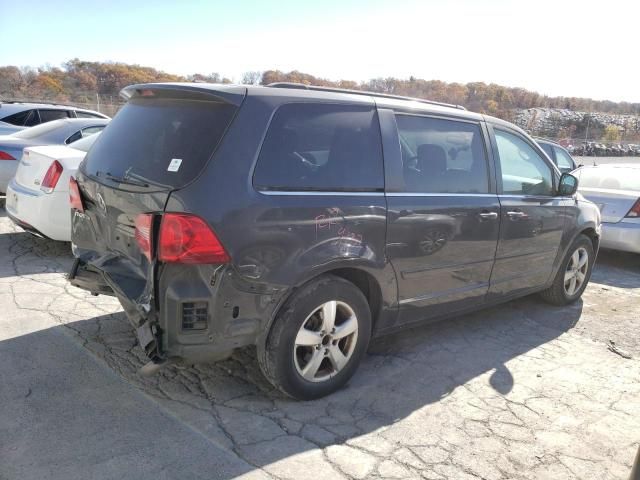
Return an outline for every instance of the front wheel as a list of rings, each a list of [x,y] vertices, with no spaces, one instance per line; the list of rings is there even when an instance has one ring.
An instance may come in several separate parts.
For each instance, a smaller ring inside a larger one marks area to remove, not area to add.
[[[371,316],[368,303],[362,292],[352,283],[336,276],[324,275],[303,287],[291,297],[278,314],[269,333],[264,350],[258,356],[262,371],[270,382],[286,394],[301,400],[310,400],[330,394],[343,386],[355,372],[367,348],[371,333]]]
[[[576,301],[583,293],[589,281],[595,257],[593,245],[590,239],[584,235],[579,235],[570,248],[557,274],[551,287],[541,293],[542,298],[548,302],[555,305],[567,305]]]

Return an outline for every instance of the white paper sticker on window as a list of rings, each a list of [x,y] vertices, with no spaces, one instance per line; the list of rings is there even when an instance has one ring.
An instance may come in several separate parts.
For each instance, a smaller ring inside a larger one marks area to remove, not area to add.
[[[182,159],[178,159],[174,158],[175,159],[172,159],[167,169],[167,171],[173,172],[177,172],[179,169],[181,165],[182,161]]]

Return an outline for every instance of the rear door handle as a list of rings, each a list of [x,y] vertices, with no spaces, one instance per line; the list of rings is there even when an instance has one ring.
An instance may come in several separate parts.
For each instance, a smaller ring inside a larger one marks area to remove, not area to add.
[[[496,212],[481,212],[480,214],[479,212],[479,216],[482,220],[497,219],[498,217],[498,213]]]

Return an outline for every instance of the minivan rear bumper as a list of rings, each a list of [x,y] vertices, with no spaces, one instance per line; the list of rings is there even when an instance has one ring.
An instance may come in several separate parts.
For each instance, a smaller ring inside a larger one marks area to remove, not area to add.
[[[155,312],[146,305],[140,305],[130,299],[110,276],[96,266],[76,258],[68,277],[71,284],[77,287],[88,291],[95,295],[103,294],[117,297],[133,327],[140,345],[147,355],[153,362],[160,363],[166,359],[160,349],[160,330],[153,326],[157,324]]]
[[[226,358],[237,348],[254,344],[266,327],[281,296],[282,291],[256,291],[255,286],[244,285],[232,268],[226,265],[164,265],[158,276],[159,280],[153,289],[158,298],[152,297],[142,302],[131,299],[116,282],[117,275],[111,275],[92,263],[77,258],[69,274],[70,284],[96,294],[111,295],[117,297],[134,329],[140,345],[154,364],[169,360],[185,363],[215,362]],[[185,315],[194,313],[198,305],[206,321],[203,325],[189,329]]]
[[[96,295],[101,294],[115,296],[115,294],[109,285],[104,280],[102,274],[99,270],[92,268],[88,265],[80,261],[80,259],[76,258],[69,273],[68,278],[71,284],[79,288],[90,291],[91,293]]]

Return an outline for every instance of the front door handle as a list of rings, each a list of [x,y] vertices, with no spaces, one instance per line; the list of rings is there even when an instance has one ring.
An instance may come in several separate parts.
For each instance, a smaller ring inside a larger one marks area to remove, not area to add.
[[[498,213],[496,212],[482,212],[478,214],[479,216],[482,220],[497,219],[498,217]]]

